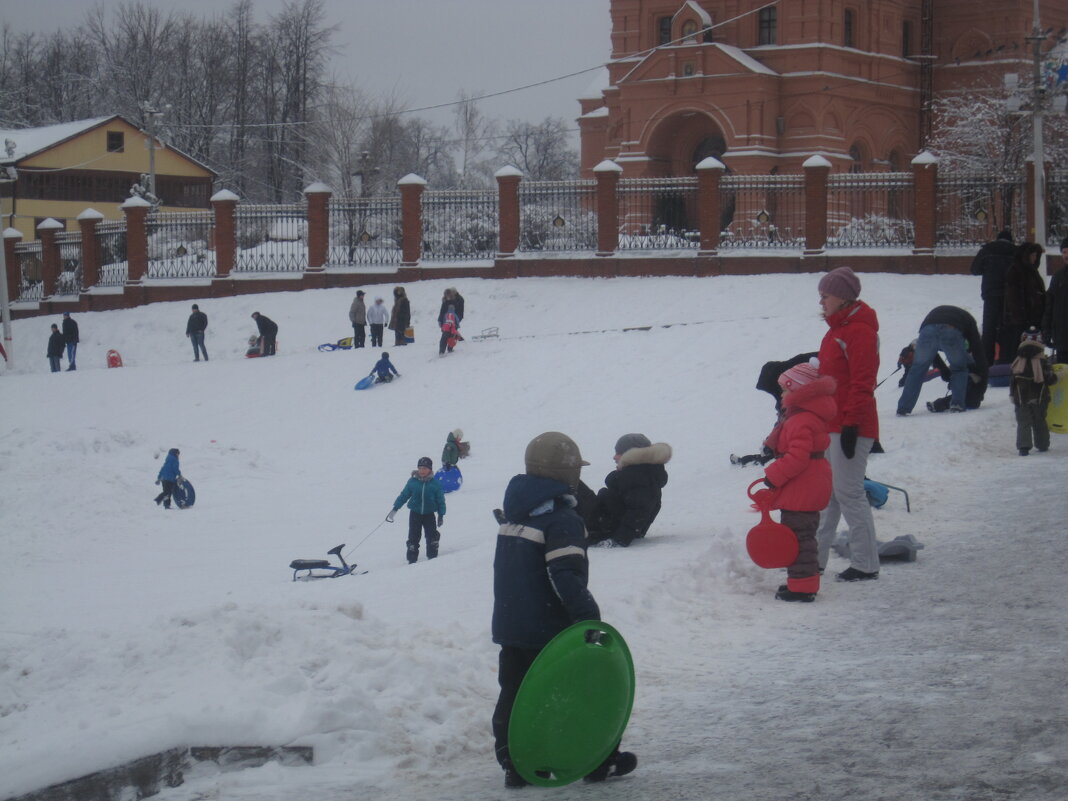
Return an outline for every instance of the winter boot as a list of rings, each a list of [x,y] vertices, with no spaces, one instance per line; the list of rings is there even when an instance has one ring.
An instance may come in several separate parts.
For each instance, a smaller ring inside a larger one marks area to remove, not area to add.
[[[869,573],[851,567],[840,573],[836,574],[836,580],[844,582],[852,582],[878,579],[879,574],[878,571]]]
[[[604,781],[607,777],[623,776],[635,770],[637,763],[637,757],[632,752],[621,752],[616,749],[598,768],[583,778],[586,783],[595,783]]]
[[[407,563],[412,564],[417,563],[419,552],[418,548],[413,548],[409,546],[406,551]]]
[[[781,585],[774,596],[777,600],[792,602],[813,602],[816,598],[816,593],[797,592],[789,589],[786,585]]]
[[[511,789],[521,788],[529,784],[519,773],[510,762],[506,761],[503,765],[505,773],[505,779],[504,784],[506,788]]]

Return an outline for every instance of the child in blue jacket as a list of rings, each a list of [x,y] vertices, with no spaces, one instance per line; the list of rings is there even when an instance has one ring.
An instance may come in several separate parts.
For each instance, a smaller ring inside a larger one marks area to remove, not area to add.
[[[393,375],[399,376],[399,373],[390,361],[388,352],[382,352],[381,359],[373,366],[372,373],[376,375],[376,383],[383,383],[392,381]]]
[[[407,543],[407,560],[410,565],[418,560],[421,535],[425,532],[427,559],[434,559],[438,554],[440,535],[437,526],[443,525],[446,508],[444,492],[439,482],[433,475],[432,461],[428,456],[418,459],[417,470],[413,472],[386,518],[387,522],[393,522],[395,513],[407,502],[409,510],[409,529]]]
[[[180,450],[176,448],[170,449],[158,474],[156,485],[162,485],[162,491],[154,500],[157,505],[162,504],[165,509],[170,509],[173,492],[177,482],[181,479],[179,461]]]

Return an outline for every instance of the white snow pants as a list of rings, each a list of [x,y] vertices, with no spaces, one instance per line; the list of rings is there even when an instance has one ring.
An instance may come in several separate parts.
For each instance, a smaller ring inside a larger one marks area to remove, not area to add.
[[[874,438],[858,437],[854,457],[850,459],[841,451],[840,433],[831,433],[827,455],[831,464],[833,492],[830,502],[821,515],[820,524],[817,534],[819,566],[824,569],[828,561],[830,549],[835,539],[840,518],[844,517],[847,524],[851,566],[860,571],[870,573],[879,572],[879,561],[873,513],[864,488],[864,482],[868,457],[874,442]]]

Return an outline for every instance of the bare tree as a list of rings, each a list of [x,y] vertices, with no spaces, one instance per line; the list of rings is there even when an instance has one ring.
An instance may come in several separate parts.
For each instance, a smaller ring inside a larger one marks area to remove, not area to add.
[[[575,177],[578,167],[577,153],[568,145],[568,132],[565,122],[559,118],[548,117],[538,124],[515,120],[510,121],[506,128],[506,135],[497,152],[500,163],[512,164],[523,172],[527,178],[538,180],[560,180]]]

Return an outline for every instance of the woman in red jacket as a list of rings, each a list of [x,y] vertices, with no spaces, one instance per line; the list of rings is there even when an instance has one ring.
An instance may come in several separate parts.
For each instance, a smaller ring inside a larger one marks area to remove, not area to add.
[[[787,584],[780,586],[775,596],[778,600],[809,602],[814,601],[820,585],[816,535],[821,511],[827,506],[832,490],[832,473],[825,453],[830,443],[827,427],[836,414],[834,395],[836,384],[831,376],[820,376],[816,367],[805,362],[786,370],[777,381],[784,391],[782,419],[765,441],[765,446],[775,454],[775,460],[765,469],[765,482],[774,492],[772,507],[781,510],[781,522],[792,530],[798,538],[799,551],[795,562],[787,568]]]
[[[879,561],[873,515],[864,488],[867,460],[879,431],[874,391],[879,367],[877,315],[874,310],[859,299],[861,281],[849,267],[840,267],[826,274],[819,282],[820,305],[829,328],[822,341],[819,353],[819,373],[835,378],[837,413],[829,427],[831,441],[828,454],[833,478],[832,497],[822,516],[817,536],[820,568],[826,566],[840,518],[844,516],[849,529],[850,567],[835,577],[842,582],[878,579]]]

